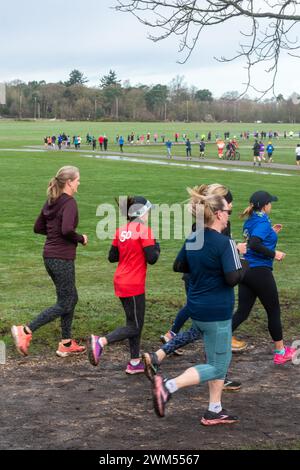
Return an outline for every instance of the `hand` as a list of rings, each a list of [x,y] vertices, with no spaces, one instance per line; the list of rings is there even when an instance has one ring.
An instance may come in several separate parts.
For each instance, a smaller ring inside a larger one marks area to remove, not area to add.
[[[237,247],[238,252],[242,255],[246,254],[247,250],[247,242],[243,242],[241,243],[237,243],[236,247]]]
[[[276,224],[272,227],[275,232],[278,233],[280,232],[282,228],[282,224]]]
[[[275,259],[278,261],[282,261],[283,259],[286,255],[286,253],[279,251],[275,251]]]
[[[82,235],[84,239],[83,245],[86,246],[88,243],[88,239],[87,235],[84,234]]]

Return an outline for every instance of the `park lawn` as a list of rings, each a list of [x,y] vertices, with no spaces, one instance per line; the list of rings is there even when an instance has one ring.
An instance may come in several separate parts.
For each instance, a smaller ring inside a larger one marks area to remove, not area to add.
[[[272,221],[284,224],[278,248],[287,252],[287,258],[281,263],[275,264],[275,273],[280,293],[286,337],[290,340],[297,339],[299,320],[299,303],[300,297],[298,285],[300,271],[299,262],[298,175],[286,176],[223,172],[183,167],[163,167],[152,165],[107,161],[85,158],[75,153],[46,152],[42,153],[4,152],[0,150],[0,168],[2,179],[0,189],[1,210],[0,239],[0,335],[11,345],[9,333],[11,324],[29,321],[44,308],[52,304],[55,297],[54,289],[44,269],[41,255],[44,237],[33,234],[33,224],[44,202],[46,188],[49,178],[63,165],[70,164],[79,166],[81,174],[81,184],[77,198],[80,214],[80,224],[78,230],[89,235],[89,245],[85,247],[79,246],[77,253],[77,282],[79,297],[74,325],[74,336],[83,339],[91,332],[105,334],[123,321],[123,312],[118,299],[114,297],[112,280],[115,267],[106,260],[111,240],[100,241],[96,235],[96,227],[100,217],[95,216],[98,205],[102,203],[113,203],[114,197],[130,193],[146,195],[152,202],[169,204],[186,201],[187,195],[185,187],[208,182],[219,182],[230,187],[234,195],[234,212],[231,217],[234,239],[241,240],[242,223],[237,216],[246,205],[250,194],[258,189],[263,188],[279,196],[279,202],[274,204]],[[172,263],[182,244],[182,240],[161,240],[161,256],[157,265],[149,267],[147,296],[148,300],[144,339],[155,341],[169,326],[177,311],[185,302],[183,283],[180,275],[172,273]],[[268,338],[265,315],[260,305],[257,305],[250,319],[239,330],[240,334],[253,339]],[[32,351],[37,352],[46,346],[53,348],[60,336],[60,328],[58,320],[36,332]],[[17,138],[8,148],[18,147]],[[34,135],[30,134],[32,144],[36,143]]]
[[[229,131],[232,138],[235,134],[239,141],[241,160],[252,160],[253,132],[263,130],[267,132],[276,130],[281,133],[293,130],[295,134],[293,139],[281,137],[279,140],[273,139],[273,144],[275,148],[274,162],[281,163],[295,164],[295,147],[300,141],[299,137],[300,125],[296,124],[240,123],[201,123],[163,122],[159,123],[117,122],[75,122],[50,120],[28,121],[0,120],[0,148],[20,148],[33,145],[43,145],[43,137],[49,135],[57,135],[61,132],[71,135],[82,135],[82,150],[88,150],[92,148],[85,144],[87,132],[97,138],[101,134],[106,134],[109,139],[109,151],[118,151],[119,147],[116,142],[116,135],[123,135],[125,139],[124,152],[166,155],[166,149],[161,138],[162,133],[173,142],[175,131],[180,133],[179,145],[173,146],[173,155],[180,156],[185,156],[185,148],[182,136],[184,132],[192,141],[196,141],[196,134],[200,136],[212,131],[212,142],[207,144],[206,153],[207,158],[217,158],[217,152],[214,138],[218,134],[223,135],[225,131]],[[127,145],[127,136],[133,131],[136,136],[151,132],[151,145],[143,144]],[[248,130],[252,133],[249,141],[244,141],[239,138],[240,133]],[[199,156],[197,143],[192,146],[192,156]],[[153,143],[154,132],[158,134],[158,144]],[[266,146],[269,138],[263,140]]]

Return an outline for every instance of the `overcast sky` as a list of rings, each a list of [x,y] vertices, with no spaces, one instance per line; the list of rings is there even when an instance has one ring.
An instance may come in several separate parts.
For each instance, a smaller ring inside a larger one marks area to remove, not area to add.
[[[234,54],[238,46],[238,31],[241,26],[235,27],[229,24],[207,34],[186,64],[181,65],[175,62],[180,59],[178,39],[173,38],[162,42],[154,43],[146,38],[149,31],[131,15],[117,12],[109,8],[118,3],[114,0],[9,0],[1,3],[0,10],[1,25],[0,32],[0,82],[20,79],[24,81],[39,80],[53,81],[66,80],[71,70],[77,68],[89,79],[90,86],[99,84],[99,78],[113,68],[121,81],[129,80],[132,85],[140,83],[151,85],[157,83],[168,84],[176,75],[185,76],[186,84],[195,86],[199,89],[206,88],[210,89],[215,97],[221,96],[224,92],[234,90],[241,92],[247,76],[242,63],[219,64],[212,57]],[[282,62],[275,93],[282,93],[286,98],[295,91],[299,93],[300,60],[285,57]],[[263,72],[259,76],[259,85],[265,87],[266,81]]]

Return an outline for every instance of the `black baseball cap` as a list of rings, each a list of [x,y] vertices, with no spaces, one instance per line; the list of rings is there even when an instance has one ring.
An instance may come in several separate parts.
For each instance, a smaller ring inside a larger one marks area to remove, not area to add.
[[[278,201],[278,200],[277,196],[272,195],[269,193],[265,191],[258,191],[254,193],[253,193],[251,197],[250,198],[250,203],[253,204],[254,209],[260,209],[264,207],[267,203]]]

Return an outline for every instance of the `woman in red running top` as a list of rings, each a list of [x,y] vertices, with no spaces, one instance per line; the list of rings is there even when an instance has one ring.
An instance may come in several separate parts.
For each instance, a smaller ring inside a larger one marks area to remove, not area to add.
[[[159,245],[154,238],[151,228],[147,226],[148,215],[152,205],[148,200],[141,196],[128,197],[124,207],[120,210],[126,215],[128,222],[116,230],[108,258],[110,262],[119,262],[114,277],[115,296],[119,297],[124,309],[126,317],[126,326],[120,327],[107,335],[100,337],[92,334],[88,340],[88,352],[90,363],[97,366],[104,347],[108,344],[127,339],[129,340],[130,354],[131,358],[126,369],[126,373],[133,374],[144,372],[144,366],[140,359],[140,339],[144,321],[145,309],[145,285],[147,264],[155,264],[159,257],[160,251]]]

